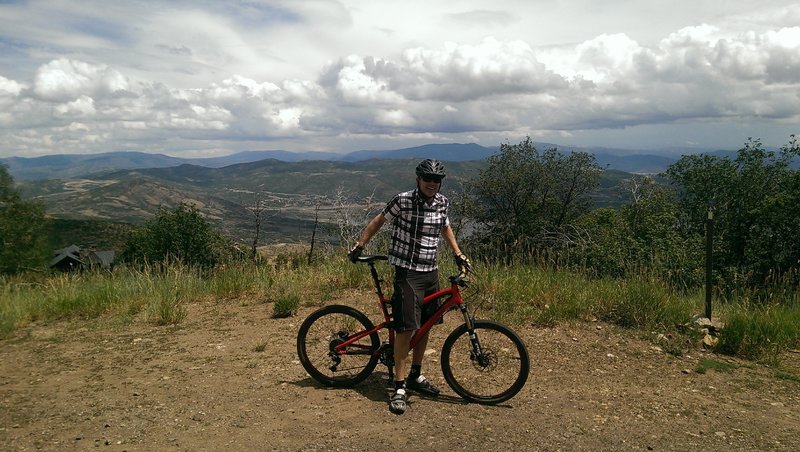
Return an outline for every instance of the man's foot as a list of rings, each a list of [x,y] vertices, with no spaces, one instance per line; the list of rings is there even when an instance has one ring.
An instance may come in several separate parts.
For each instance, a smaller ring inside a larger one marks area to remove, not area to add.
[[[434,386],[426,377],[421,375],[415,379],[411,378],[406,381],[406,387],[419,393],[428,396],[433,397],[437,397],[440,393],[439,389]]]
[[[403,389],[397,389],[391,397],[389,405],[389,408],[391,412],[398,415],[402,415],[406,411],[407,405],[406,401],[407,401],[406,391]]]

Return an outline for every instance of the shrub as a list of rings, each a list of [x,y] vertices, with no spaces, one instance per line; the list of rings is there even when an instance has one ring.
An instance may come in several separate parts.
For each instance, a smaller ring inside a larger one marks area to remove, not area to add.
[[[186,265],[208,268],[216,265],[222,257],[221,247],[223,239],[217,232],[212,229],[196,208],[184,203],[173,209],[161,208],[155,218],[142,228],[135,231],[131,234],[124,247],[121,256],[124,261],[142,264],[176,261]]]
[[[298,294],[284,294],[275,301],[273,309],[273,318],[284,318],[289,317],[295,314],[299,306],[300,298]]]

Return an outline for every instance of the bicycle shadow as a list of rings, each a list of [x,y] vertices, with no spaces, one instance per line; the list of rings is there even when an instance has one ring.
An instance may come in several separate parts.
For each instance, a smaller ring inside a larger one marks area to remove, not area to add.
[[[392,387],[388,381],[388,373],[375,372],[364,381],[353,387],[347,388],[325,386],[308,376],[300,380],[294,381],[284,381],[280,383],[292,384],[298,387],[305,388],[309,388],[321,391],[354,391],[370,401],[377,402],[388,402],[390,396],[392,391]],[[467,405],[470,403],[460,397],[448,394],[441,393],[438,397],[431,397],[418,394],[410,390],[411,397],[421,399],[437,402],[456,405]],[[507,404],[494,405],[495,407],[509,409],[514,407]]]

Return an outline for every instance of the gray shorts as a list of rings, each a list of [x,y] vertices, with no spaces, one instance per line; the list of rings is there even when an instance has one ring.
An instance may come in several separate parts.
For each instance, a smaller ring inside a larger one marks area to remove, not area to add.
[[[422,272],[395,266],[394,289],[392,300],[392,308],[395,330],[399,332],[418,330],[422,324],[433,316],[440,305],[437,301],[422,305],[423,298],[439,290],[438,270]],[[442,323],[441,319],[436,323]]]

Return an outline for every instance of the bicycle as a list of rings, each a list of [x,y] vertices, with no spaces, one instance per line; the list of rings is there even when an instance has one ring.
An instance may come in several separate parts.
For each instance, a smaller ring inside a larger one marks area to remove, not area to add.
[[[424,298],[424,303],[443,301],[435,314],[416,331],[411,340],[411,350],[417,343],[419,338],[450,310],[457,307],[463,315],[464,323],[456,327],[444,341],[441,352],[441,369],[448,386],[465,400],[488,405],[501,403],[515,396],[526,383],[530,367],[529,355],[523,342],[513,330],[499,323],[488,320],[475,320],[468,310],[466,301],[461,296],[460,289],[468,286],[468,269],[461,269],[459,275],[449,277],[450,286]],[[368,264],[384,320],[376,326],[364,313],[352,307],[343,305],[328,305],[310,314],[301,325],[297,337],[297,351],[302,365],[312,378],[325,386],[340,387],[351,387],[365,380],[374,370],[379,362],[387,366],[389,382],[393,382],[393,345],[395,337],[390,309],[391,301],[384,296],[375,262],[388,260],[387,255],[359,256],[357,262]],[[380,342],[379,330],[388,329],[388,341]]]

